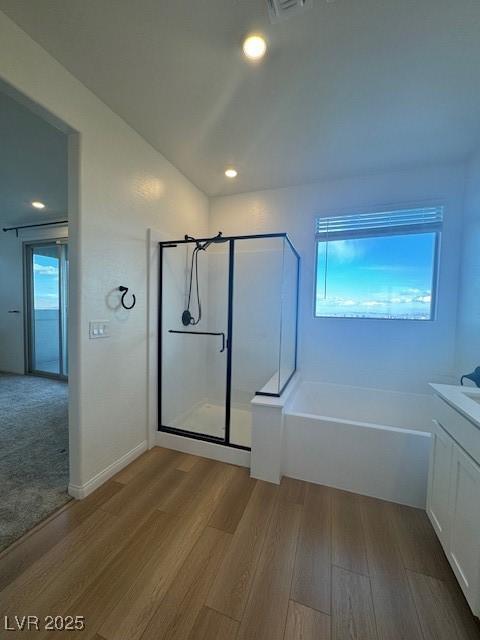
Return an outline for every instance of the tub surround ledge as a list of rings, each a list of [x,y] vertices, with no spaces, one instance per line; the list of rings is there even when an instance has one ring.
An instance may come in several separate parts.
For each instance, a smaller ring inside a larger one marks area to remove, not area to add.
[[[252,436],[251,459],[251,477],[276,484],[280,483],[282,475],[284,441],[284,407],[298,386],[300,379],[300,374],[296,373],[280,397],[273,397],[258,395],[251,400],[252,412]]]

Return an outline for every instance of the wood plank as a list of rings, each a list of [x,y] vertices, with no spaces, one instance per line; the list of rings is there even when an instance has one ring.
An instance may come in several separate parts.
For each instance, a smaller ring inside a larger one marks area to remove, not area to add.
[[[165,452],[169,451],[158,447],[153,447],[153,448],[145,452],[139,456],[126,467],[116,474],[113,479],[122,484],[126,484],[150,467],[154,467],[163,459],[168,458],[170,454]]]
[[[33,577],[27,572],[11,585],[12,589],[8,596],[15,603],[21,602],[24,609],[34,610],[39,617],[50,614],[53,602],[57,616],[67,610],[73,601],[94,582],[108,564],[123,548],[155,509],[157,500],[157,490],[166,482],[184,474],[172,467],[167,473],[158,475],[148,488],[138,495],[136,500],[127,505],[119,516],[114,516],[100,508],[86,521],[95,518],[94,531],[88,530],[84,543],[80,540],[74,541],[67,553],[60,548],[60,553],[55,553],[57,547],[32,567]],[[38,632],[35,637],[41,639],[45,634]],[[6,613],[11,612],[12,606],[5,606]],[[3,602],[5,590],[0,597]],[[125,485],[126,492],[130,485]]]
[[[389,507],[396,539],[405,567],[411,570],[441,579],[453,579],[453,575],[440,543],[428,518],[425,511],[415,508],[391,503]]]
[[[370,579],[363,575],[357,574],[334,566],[332,580],[333,584],[332,607],[332,634],[333,640],[375,640],[377,635],[370,583]]]
[[[419,614],[420,622],[425,640],[480,640],[480,628],[470,610],[457,585],[449,584],[429,576],[410,571],[407,571],[409,581],[417,609]]]
[[[189,472],[198,461],[200,457],[186,453],[182,453],[177,464],[177,469],[185,472]]]
[[[175,470],[178,482],[186,476],[175,468],[178,456],[177,452],[159,449],[159,453],[150,459],[149,463],[145,468],[140,471],[124,485],[124,489],[101,506],[101,509],[106,511],[114,515],[119,515],[123,513],[127,507],[130,509],[135,508],[138,498],[142,496],[147,492],[151,493],[152,485]],[[170,485],[168,491],[164,492],[168,495],[176,488]],[[158,496],[157,504],[160,504],[160,498],[164,496]]]
[[[331,636],[331,623],[330,616],[314,610],[298,603],[294,601],[290,601],[289,606],[284,640],[330,640]]]
[[[422,640],[418,617],[408,583],[401,555],[397,545],[395,534],[389,512],[390,504],[373,498],[361,497],[362,520],[364,529],[373,600],[379,638],[391,640]]]
[[[231,481],[208,525],[230,533],[234,533],[247,505],[257,481],[249,476],[249,469],[236,468]]]
[[[140,527],[137,533],[114,558],[101,573],[79,596],[66,611],[66,614],[75,615],[79,612],[84,615],[87,622],[86,631],[81,634],[82,640],[89,640],[100,636],[97,632],[115,605],[125,594],[147,564],[153,561],[157,554],[162,552],[165,547],[165,540],[171,540],[177,531],[178,522],[175,516],[158,511],[154,511],[144,524]]]
[[[0,591],[13,581],[50,550],[90,516],[95,510],[119,491],[123,489],[123,485],[110,480],[83,500],[74,500],[56,514],[27,534],[16,543],[6,550],[0,559]]]
[[[100,510],[115,514],[122,527],[132,527],[139,526],[153,511],[157,509],[164,496],[177,488],[182,481],[186,474],[175,468],[175,458],[171,458],[166,464],[165,461],[153,476],[150,471],[140,474],[125,485],[123,490],[101,506]]]
[[[285,499],[289,500],[297,504],[303,505],[305,501],[307,483],[303,481],[296,479],[291,478],[284,476],[281,481],[281,487],[282,493],[285,497]]]
[[[206,605],[238,621],[242,618],[253,577],[261,552],[278,490],[277,486],[258,480],[246,508],[234,535],[232,542],[219,571],[217,578],[207,599]]]
[[[290,596],[290,590],[295,560],[295,553],[302,512],[301,506],[285,499],[280,495],[271,519],[264,545],[259,561],[243,616],[237,636],[237,640],[277,640],[283,636],[285,630]]]
[[[331,600],[331,499],[332,493],[330,489],[324,486],[308,484],[297,549],[294,575],[292,586],[292,599],[302,604],[327,614],[330,614]]]
[[[209,489],[210,477],[221,471],[231,478],[234,472],[234,467],[210,459],[200,458],[189,473],[184,473],[181,482],[169,492],[165,492],[160,501],[158,508],[166,512],[182,515],[188,513],[198,500],[203,498],[204,491]],[[178,458],[174,464],[178,463]]]
[[[172,535],[165,536],[162,547],[153,554],[151,560],[134,582],[130,584],[128,591],[117,601],[116,605],[105,619],[98,632],[108,640],[138,640],[142,634],[170,586],[176,574],[196,543],[215,509],[232,473],[232,466],[218,464],[206,467],[206,475],[202,483],[202,491],[192,501],[185,495],[189,508],[177,515],[177,525]]]
[[[361,513],[370,575],[397,575],[404,576],[403,560],[399,549],[390,514],[391,503],[364,496],[360,496]]]
[[[91,584],[96,580],[117,555],[122,554],[124,547],[138,532],[144,518],[128,520],[128,513],[124,519],[106,514],[108,519],[95,530],[95,537],[91,539],[89,545],[80,550],[77,556],[73,558],[64,558],[61,572],[57,579],[50,582],[37,593],[32,604],[37,615],[42,619],[51,612],[52,603],[55,603],[56,616],[66,611],[73,601],[79,597],[83,592],[89,589]],[[36,632],[34,637],[40,639],[47,637],[49,632]]]
[[[203,607],[198,616],[187,640],[233,640],[235,639],[239,623],[207,607]]]
[[[84,522],[76,528],[59,543],[34,563],[14,581],[7,586],[0,594],[0,609],[6,614],[12,613],[14,609],[20,610],[34,602],[37,595],[52,582],[60,578],[66,557],[73,561],[79,554],[82,547],[89,545],[96,532],[102,525],[111,520],[108,514],[97,510]]]
[[[409,587],[406,576],[384,575],[371,577],[372,592],[378,635],[381,640],[385,638],[389,640],[423,640],[417,613]]]
[[[353,572],[368,575],[368,567],[366,547],[362,519],[359,496],[348,492],[337,490],[332,490],[332,526],[333,564]]]
[[[208,527],[203,532],[172,583],[164,598],[158,607],[141,637],[142,640],[186,640],[203,606],[218,569],[233,535]]]

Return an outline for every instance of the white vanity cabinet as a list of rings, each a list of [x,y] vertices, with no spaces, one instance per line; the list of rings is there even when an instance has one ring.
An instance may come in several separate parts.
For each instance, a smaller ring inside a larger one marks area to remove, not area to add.
[[[432,434],[432,444],[429,469],[429,484],[427,496],[427,512],[434,528],[443,546],[447,546],[451,521],[450,514],[450,486],[454,441],[442,428],[437,421],[434,421],[434,428]]]
[[[480,428],[443,399],[436,397],[433,443],[431,452],[427,501],[427,512],[465,596],[474,614],[480,617],[480,459],[477,454],[480,447]]]
[[[480,468],[459,446],[455,445],[453,452],[450,493],[450,509],[451,519],[449,539],[449,559],[456,576],[471,607],[476,615],[480,615]]]

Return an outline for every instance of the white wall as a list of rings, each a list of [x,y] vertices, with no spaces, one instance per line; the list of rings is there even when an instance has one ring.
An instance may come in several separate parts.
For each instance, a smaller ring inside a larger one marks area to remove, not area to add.
[[[149,227],[161,230],[166,237],[178,237],[187,232],[192,235],[204,234],[207,226],[208,204],[206,197],[169,163],[39,46],[0,12],[0,77],[54,114],[79,133],[79,184],[70,184],[71,305],[70,353],[75,367],[70,376],[71,405],[70,412],[72,465],[71,484],[82,485],[144,441],[147,433],[147,276],[146,232]],[[88,340],[88,322],[92,319],[110,320],[111,338],[92,341]],[[130,312],[118,309],[118,297],[114,290],[121,284],[127,285],[137,295],[137,306]],[[75,147],[73,143],[71,159],[75,159]]]
[[[453,165],[347,179],[276,190],[269,190],[216,198],[211,201],[210,232],[221,230],[226,234],[259,233],[287,231],[302,257],[300,307],[300,340],[299,365],[306,379],[419,392],[424,392],[428,381],[450,382],[455,369],[455,336],[460,243],[463,208],[465,169],[464,165]],[[438,313],[435,322],[339,319],[317,319],[313,318],[314,228],[314,216],[353,212],[387,206],[423,204],[428,201],[445,204],[445,218],[440,260],[440,279],[438,293]]]
[[[465,199],[465,219],[463,235],[463,246],[461,288],[458,321],[458,357],[457,364],[458,376],[472,371],[476,366],[480,366],[480,152],[478,152],[469,164],[468,169]]]
[[[21,374],[25,374],[25,324],[26,310],[24,305],[23,268],[23,243],[32,241],[68,237],[68,229],[64,227],[53,227],[49,229],[32,229],[19,232],[19,237],[12,231],[0,234],[0,271],[2,275],[0,282],[0,371]],[[9,310],[17,310],[21,313],[16,314],[8,313]]]

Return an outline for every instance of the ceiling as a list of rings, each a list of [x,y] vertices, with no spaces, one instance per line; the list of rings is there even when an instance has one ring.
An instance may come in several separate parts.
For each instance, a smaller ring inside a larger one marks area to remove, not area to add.
[[[0,90],[0,227],[65,219],[67,211],[67,136],[22,104]],[[47,206],[43,211],[35,210],[30,203],[36,200],[43,202]]]
[[[313,0],[313,9],[282,23],[270,24],[264,0],[24,0],[0,0],[0,9],[4,11],[207,194],[212,195],[306,183],[314,181],[464,159],[480,142],[480,1],[471,0]],[[270,46],[263,63],[252,66],[241,55],[242,36],[253,30],[265,33]],[[239,177],[229,182],[222,173],[230,163],[239,169]]]

